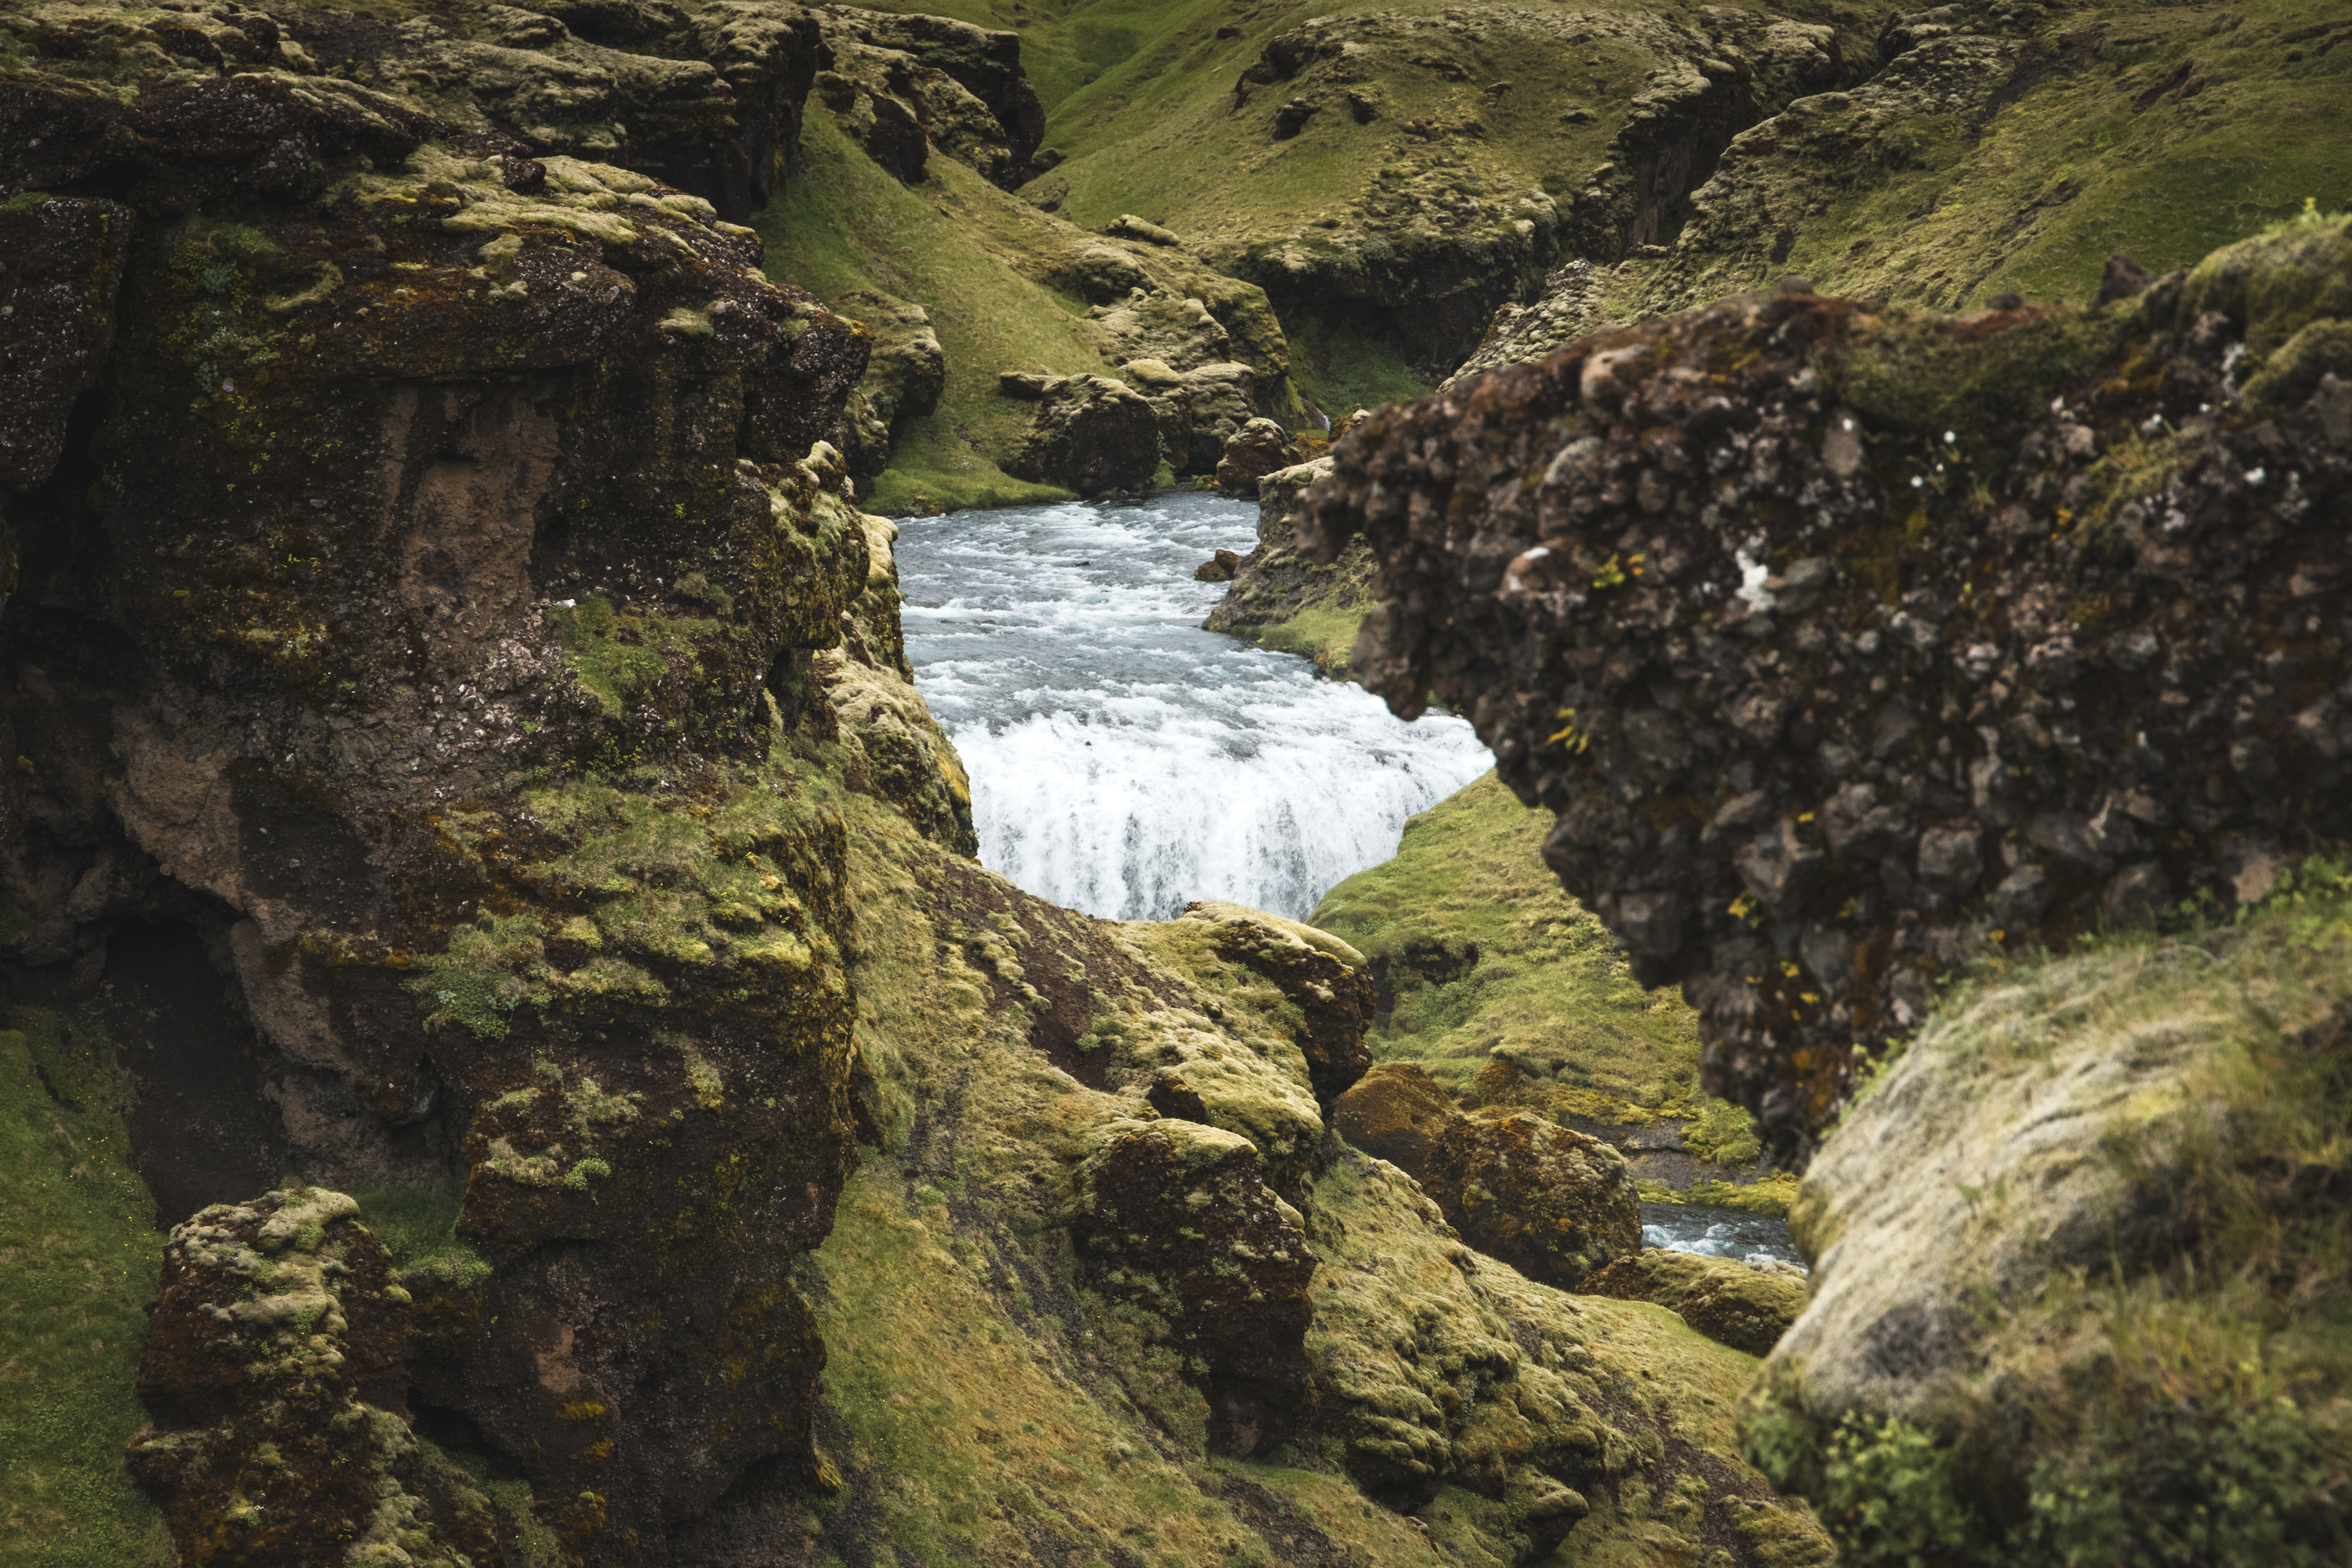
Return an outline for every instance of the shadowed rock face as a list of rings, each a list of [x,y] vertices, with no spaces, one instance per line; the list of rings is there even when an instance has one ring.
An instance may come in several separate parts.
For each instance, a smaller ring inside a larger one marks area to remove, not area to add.
[[[2344,587],[2352,552],[2340,522],[2352,484],[2352,373],[2341,321],[2352,305],[2352,226],[2338,219],[2286,226],[2112,306],[1937,319],[1795,293],[1744,297],[1682,317],[1587,338],[1538,364],[1493,373],[1351,433],[1297,521],[1302,545],[1327,557],[1360,533],[1382,563],[1357,669],[1402,714],[1442,700],[1470,715],[1519,796],[1558,814],[1546,859],[1624,942],[1643,984],[1679,981],[1703,1017],[1707,1086],[1758,1110],[1776,1151],[1793,1157],[1847,1095],[1860,1057],[1923,1019],[1934,983],[1990,943],[2056,945],[2094,926],[2149,919],[2188,897],[2228,906],[2260,895],[2286,859],[2352,835],[2352,635]]]
[[[867,356],[849,322],[761,273],[758,238],[650,174],[451,126],[397,92],[455,59],[478,102],[501,82],[561,100],[572,65],[635,77],[572,39],[526,49],[352,20],[310,46],[387,91],[334,76],[263,16],[64,7],[0,20],[42,37],[44,72],[11,79],[0,105],[0,197],[5,205],[9,286],[44,305],[0,317],[0,352],[38,395],[8,411],[0,677],[15,755],[0,879],[11,909],[0,986],[82,1008],[162,931],[195,969],[168,991],[212,1012],[147,1029],[118,1009],[125,1063],[154,1093],[189,1077],[188,1039],[217,1045],[204,1133],[278,1123],[238,1160],[142,1149],[174,1211],[248,1196],[278,1146],[304,1177],[353,1188],[462,1182],[462,1233],[492,1267],[394,1382],[425,1387],[527,1472],[568,1552],[593,1561],[661,1561],[669,1530],[759,1466],[804,1475],[821,1346],[787,1270],[826,1230],[854,1143],[844,827],[782,743],[836,672],[813,668],[869,586],[872,548],[827,437]],[[194,1503],[156,1460],[184,1555],[221,1528],[222,1495]],[[713,82],[710,66],[652,60],[672,83]],[[133,1121],[152,1142],[187,1142],[163,1112]],[[952,787],[930,789],[940,831],[958,829]],[[155,1363],[159,1400],[181,1399],[179,1373]],[[919,758],[870,758],[894,779]]]

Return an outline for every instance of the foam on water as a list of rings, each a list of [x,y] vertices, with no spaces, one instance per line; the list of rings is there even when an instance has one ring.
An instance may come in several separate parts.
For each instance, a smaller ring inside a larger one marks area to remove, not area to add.
[[[1170,918],[1193,899],[1224,899],[1302,918],[1336,881],[1393,854],[1404,819],[1477,777],[1492,762],[1465,721],[1439,713],[1405,725],[1360,687],[1319,679],[1307,661],[1199,629],[1224,586],[1192,581],[1192,570],[1219,546],[1246,552],[1255,542],[1255,505],[1173,491],[1139,502],[1069,503],[902,520],[898,552],[908,654],[920,688],[970,769],[982,862],[1052,901],[1112,919]]]
[[[1792,1242],[1785,1219],[1704,1205],[1643,1203],[1640,1205],[1644,1247],[1743,1260],[1764,1258],[1801,1265],[1803,1259]]]

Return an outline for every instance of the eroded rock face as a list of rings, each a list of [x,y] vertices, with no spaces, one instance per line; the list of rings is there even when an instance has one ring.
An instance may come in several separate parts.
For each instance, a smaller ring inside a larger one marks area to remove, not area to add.
[[[400,1376],[468,1421],[529,1476],[568,1552],[589,1561],[662,1561],[670,1530],[758,1467],[804,1478],[820,1347],[787,1270],[824,1233],[855,1143],[845,833],[805,759],[778,747],[814,717],[813,661],[871,589],[873,542],[828,437],[867,356],[850,322],[760,273],[760,242],[702,198],[635,169],[572,158],[559,110],[600,115],[635,157],[670,132],[721,149],[730,89],[703,62],[610,60],[548,16],[490,13],[509,42],[310,12],[295,34],[256,14],[61,6],[5,19],[51,43],[5,89],[0,176],[10,223],[61,234],[77,309],[25,342],[43,452],[5,503],[19,564],[0,628],[9,721],[31,769],[14,785],[0,878],[14,908],[5,980],[79,1008],[136,952],[191,967],[171,995],[206,1016],[188,1037],[224,1041],[212,1086],[268,1130],[244,1161],[177,1172],[174,1204],[246,1197],[205,1184],[282,1151],[306,1177],[350,1186],[464,1183],[463,1232],[491,1265],[470,1296],[473,1332],[427,1335]],[[895,751],[878,724],[860,768],[930,803],[941,834],[956,834],[954,791],[910,724]],[[112,223],[131,237],[107,310]],[[181,1488],[173,1507],[205,1511],[225,1494]],[[443,96],[418,85],[447,69],[467,85]],[[761,46],[790,56],[797,22]]]
[[[2022,309],[1951,321],[1782,292],[1583,340],[1538,365],[1495,373],[1350,434],[1297,521],[1302,542],[1328,555],[1361,532],[1383,564],[1358,674],[1405,714],[1436,695],[1471,716],[1515,791],[1559,815],[1546,858],[1626,944],[1644,984],[1679,980],[1703,1017],[1709,1088],[1756,1108],[1775,1149],[1793,1157],[1846,1094],[1857,1058],[1923,1019],[1933,981],[1990,943],[2057,945],[2095,924],[2147,920],[2182,900],[2257,898],[2287,858],[2347,837],[2347,547],[2333,523],[2352,484],[2352,371],[2324,348],[2352,299],[2352,237],[2332,219],[2249,241],[2127,301],[2087,311]],[[2279,378],[2236,395],[2248,369]]]
[[[237,1205],[213,1205],[173,1230],[137,1392],[157,1420],[131,1441],[127,1462],[163,1509],[183,1563],[304,1565],[321,1562],[321,1542],[333,1542],[352,1562],[405,1561],[447,1568],[504,1563],[498,1510],[460,1472],[420,1450],[404,1419],[409,1294],[393,1280],[383,1249],[356,1218],[356,1202],[326,1189],[288,1188]]]
[[[1019,34],[982,28],[944,16],[908,16],[827,5],[813,9],[833,62],[817,87],[850,132],[884,166],[909,183],[921,179],[928,150],[935,148],[1009,190],[1025,181],[1045,126],[1045,111],[1021,65]]]
[[[1230,588],[1204,622],[1207,629],[1251,634],[1255,629],[1281,624],[1308,606],[1350,607],[1367,598],[1373,564],[1367,546],[1351,543],[1336,562],[1309,561],[1298,549],[1289,521],[1307,488],[1331,471],[1330,458],[1320,456],[1309,461],[1275,469],[1257,480],[1259,509],[1255,547],[1239,562]]]
[[[1622,1155],[1606,1143],[1526,1110],[1465,1116],[1427,1072],[1408,1064],[1383,1064],[1340,1098],[1333,1108],[1333,1125],[1353,1145],[1399,1166],[1413,1177],[1467,1242],[1531,1278],[1561,1289],[1576,1289],[1590,1273],[1641,1250],[1638,1201]]]
[[[1749,1261],[1653,1249],[1619,1258],[1587,1277],[1576,1288],[1579,1293],[1649,1301],[1675,1312],[1691,1327],[1717,1342],[1757,1356],[1767,1355],[1805,1308],[1810,1294],[1803,1273],[1788,1265],[1763,1266]]]

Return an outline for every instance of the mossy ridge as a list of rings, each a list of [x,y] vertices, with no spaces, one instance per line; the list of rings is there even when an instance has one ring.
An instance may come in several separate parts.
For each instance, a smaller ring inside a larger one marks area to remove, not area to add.
[[[1746,1111],[1705,1096],[1696,1086],[1699,1052],[1695,1015],[1670,991],[1643,992],[1606,930],[1561,889],[1540,858],[1548,819],[1517,802],[1492,773],[1407,822],[1396,858],[1339,883],[1319,903],[1310,921],[1357,945],[1386,971],[1392,1005],[1371,1036],[1376,1060],[1417,1062],[1465,1104],[1527,1105],[1565,1122],[1622,1129],[1679,1121],[1685,1150],[1729,1169],[1752,1163],[1761,1149]],[[1475,943],[1476,963],[1457,977],[1442,978],[1465,956]]]
[[[110,1568],[173,1560],[163,1514],[130,1481],[122,1468],[123,1445],[148,1418],[133,1390],[147,1325],[143,1311],[159,1279],[163,1238],[153,1227],[153,1202],[131,1163],[123,1116],[134,1095],[104,1037],[42,1010],[13,1007],[0,1020],[0,1561],[9,1568]]]
[[[2352,1269],[2352,1226],[2338,1205],[2311,1201],[2309,1184],[2336,1181],[2352,1108],[2339,1061],[2352,1005],[2352,883],[2339,864],[2319,861],[2234,925],[2163,937],[2143,930],[2089,938],[2076,952],[2000,963],[1953,990],[1861,1117],[1875,1121],[1895,1097],[1952,1096],[1960,1115],[1987,1100],[2023,1109],[2011,1086],[2065,1072],[2106,1040],[2158,1041],[2178,1069],[2108,1103],[2090,1165],[2123,1215],[2168,1216],[2169,1223],[2114,1224],[2098,1266],[2026,1271],[2023,1293],[1990,1276],[1965,1280],[1958,1308],[1969,1348],[1957,1372],[1891,1384],[1883,1408],[1835,1408],[1821,1400],[1801,1346],[1776,1357],[1747,1404],[1742,1432],[1748,1456],[1774,1479],[1815,1499],[1855,1563],[1895,1563],[1929,1549],[1959,1564],[2089,1561],[2316,1564],[2338,1560],[2352,1536],[2340,1499],[2352,1468],[2352,1429],[2340,1392],[2352,1378],[2345,1278]],[[1953,1248],[1963,1259],[2022,1222],[2006,1212],[2027,1194],[1963,1186],[1975,1217]],[[1816,1257],[1857,1235],[1835,1197],[1809,1182],[1797,1229]]]

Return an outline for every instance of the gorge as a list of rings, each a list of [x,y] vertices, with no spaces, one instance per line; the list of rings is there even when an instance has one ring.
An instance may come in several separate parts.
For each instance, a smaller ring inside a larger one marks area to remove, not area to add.
[[[2332,1563],[2349,1552],[2351,764],[2352,220],[2343,215],[2352,29],[2326,0],[1235,5],[960,0],[954,15],[754,0],[0,0],[0,1564],[828,1564]]]

